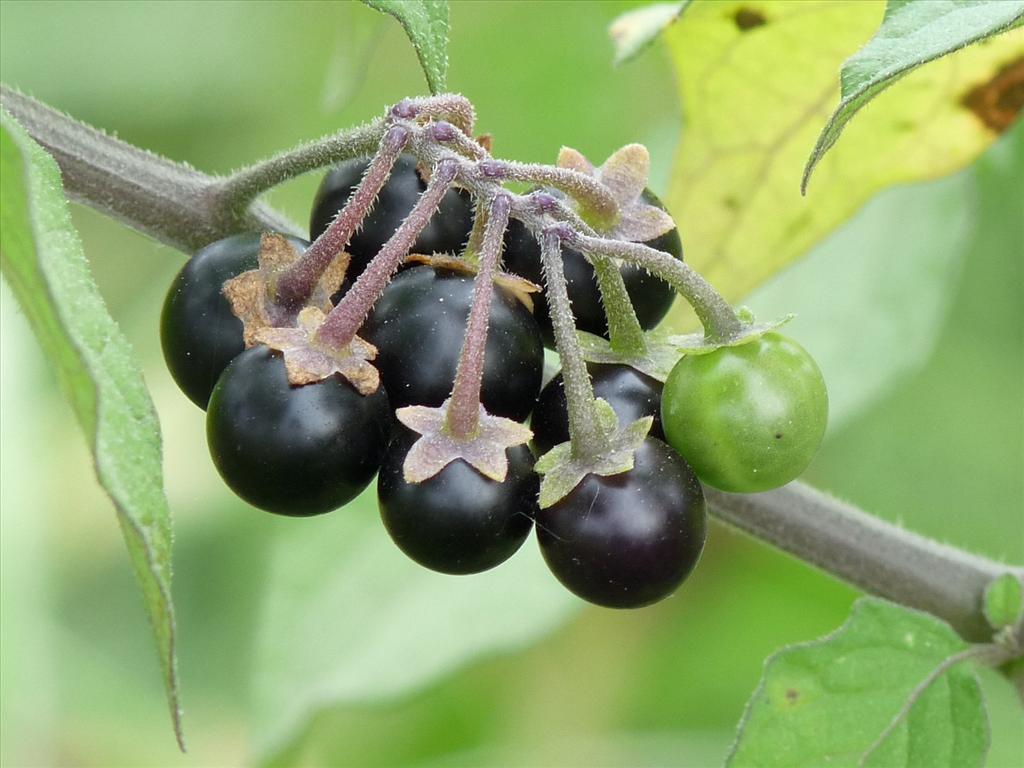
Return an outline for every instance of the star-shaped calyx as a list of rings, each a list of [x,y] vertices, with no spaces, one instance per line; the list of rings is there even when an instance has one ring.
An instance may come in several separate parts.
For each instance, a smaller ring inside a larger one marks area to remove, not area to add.
[[[533,295],[543,290],[540,286],[518,275],[505,272],[496,272],[493,279],[494,284],[508,291],[532,313],[534,309]],[[448,254],[439,253],[430,255],[420,254],[412,254],[406,258],[406,263],[418,263],[474,277],[479,271],[477,265],[465,259]]]
[[[631,144],[623,147],[611,155],[602,166],[595,168],[587,158],[575,149],[563,147],[559,154],[557,165],[595,178],[607,187],[618,205],[620,217],[617,223],[609,229],[601,233],[604,237],[635,242],[646,242],[674,229],[676,224],[665,210],[648,202],[643,194],[647,186],[650,170],[650,158],[648,150],[642,144]]]
[[[506,449],[528,442],[532,437],[531,429],[510,419],[490,415],[479,405],[478,427],[471,436],[464,438],[456,437],[449,427],[448,412],[451,399],[447,399],[440,407],[409,406],[398,409],[396,415],[400,422],[420,435],[407,454],[403,468],[404,479],[410,483],[422,482],[434,476],[456,459],[462,459],[486,477],[498,482],[503,482],[507,474],[508,465]]]
[[[539,504],[542,509],[552,506],[566,496],[589,474],[610,476],[631,470],[634,465],[635,453],[647,437],[653,422],[653,417],[647,416],[621,427],[616,413],[604,399],[596,398],[595,403],[599,427],[606,437],[607,445],[599,454],[592,456],[573,456],[571,442],[558,444],[538,459],[534,467],[535,471],[542,476],[540,487]]]
[[[377,348],[357,336],[342,350],[336,351],[318,343],[316,335],[326,316],[318,307],[307,307],[299,313],[295,327],[263,327],[254,332],[254,343],[261,343],[283,354],[289,382],[295,386],[313,383],[327,378],[336,373],[342,375],[363,395],[371,394],[378,389],[380,382],[378,370],[369,362],[377,357]]]
[[[284,236],[274,233],[265,233],[261,236],[258,268],[243,273],[225,282],[222,290],[234,313],[243,322],[243,336],[246,346],[250,347],[257,343],[256,337],[260,330],[269,327],[286,327],[294,324],[302,307],[290,309],[275,302],[278,279],[302,256]],[[340,289],[350,258],[347,253],[342,252],[333,259],[318,280],[305,306],[317,307],[325,314],[332,308],[330,297]]]

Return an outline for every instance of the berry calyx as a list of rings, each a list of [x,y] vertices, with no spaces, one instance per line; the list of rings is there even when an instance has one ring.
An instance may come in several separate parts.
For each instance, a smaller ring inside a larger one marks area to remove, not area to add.
[[[664,439],[660,417],[662,383],[628,365],[588,363],[587,368],[590,375],[594,396],[605,400],[612,408],[623,425],[648,416],[654,419],[649,433],[651,437]],[[561,372],[542,389],[531,417],[531,428],[533,432],[533,447],[537,455],[542,455],[555,446],[569,440],[569,423],[566,397]]]
[[[243,324],[235,315],[222,289],[225,282],[257,267],[261,243],[261,234],[247,233],[229,237],[210,244],[192,256],[171,283],[162,309],[160,330],[162,351],[169,371],[183,393],[199,407],[206,409],[212,391],[220,375],[232,360],[244,351]],[[300,252],[309,245],[305,241],[290,237],[286,240]]]

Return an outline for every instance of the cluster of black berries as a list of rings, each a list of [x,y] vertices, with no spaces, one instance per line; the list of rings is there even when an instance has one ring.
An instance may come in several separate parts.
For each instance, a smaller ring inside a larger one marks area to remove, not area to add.
[[[480,400],[488,413],[521,422],[532,417],[533,445],[507,449],[508,471],[504,482],[493,481],[459,458],[425,481],[410,484],[402,475],[405,457],[418,436],[394,420],[394,410],[407,405],[441,406],[451,393],[473,294],[474,277],[450,264],[406,264],[377,301],[358,335],[375,346],[382,387],[363,395],[338,374],[300,387],[290,384],[282,354],[259,344],[246,349],[242,326],[222,292],[224,282],[256,267],[261,236],[247,233],[213,243],[195,254],[173,282],[163,309],[161,335],[167,366],[184,393],[207,413],[207,439],[215,465],[233,491],[252,505],[282,515],[307,516],[334,510],[356,497],[379,472],[378,493],[383,523],[398,546],[414,560],[437,571],[456,574],[478,573],[504,561],[519,548],[536,522],[541,550],[554,573],[571,591],[597,604],[624,608],[650,604],[673,592],[695,565],[706,537],[702,488],[687,463],[663,442],[659,419],[662,383],[624,365],[590,365],[595,394],[610,403],[624,424],[649,415],[656,420],[630,471],[610,476],[588,475],[570,494],[546,510],[539,509],[534,457],[569,439],[566,399],[559,374],[541,390],[545,346],[553,347],[551,322],[543,294],[536,295],[533,310],[512,291],[496,283],[492,298]],[[402,156],[347,250],[351,258],[341,293],[347,290],[397,228],[425,187],[412,156]],[[464,191],[452,188],[412,248],[418,254],[459,254],[468,240],[473,219],[472,201]],[[579,252],[564,252],[566,283],[578,328],[597,334],[608,334],[593,267]],[[311,240],[325,231],[359,184],[367,162],[355,160],[332,169],[320,185],[311,216]],[[667,313],[675,295],[671,286],[639,269],[623,265],[622,274],[642,327],[653,328]],[[540,245],[519,221],[512,219],[505,235],[503,270],[541,284]],[[679,234],[674,230],[647,244],[681,258]],[[290,243],[301,252],[309,244],[293,238]]]

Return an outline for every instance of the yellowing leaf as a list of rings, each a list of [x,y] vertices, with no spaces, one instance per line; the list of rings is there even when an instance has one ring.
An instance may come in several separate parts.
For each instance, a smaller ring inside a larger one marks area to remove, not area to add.
[[[681,231],[688,260],[733,301],[799,257],[848,218],[877,191],[891,185],[941,176],[968,164],[999,135],[978,105],[1014,93],[1006,70],[1024,55],[1024,30],[1017,29],[924,65],[885,90],[847,126],[843,138],[820,162],[808,196],[801,197],[800,184],[804,163],[840,97],[839,74],[842,63],[876,32],[885,10],[884,2],[819,0],[753,0],[746,2],[693,2],[665,35],[680,83],[685,125],[667,201]],[[676,327],[693,323],[692,315],[678,305],[672,318]],[[988,82],[998,93],[991,99],[978,98]]]

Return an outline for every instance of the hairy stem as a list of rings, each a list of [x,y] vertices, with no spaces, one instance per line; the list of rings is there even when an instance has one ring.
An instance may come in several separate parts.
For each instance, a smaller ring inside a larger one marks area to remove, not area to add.
[[[235,211],[244,211],[258,195],[286,181],[308,172],[354,158],[368,156],[374,153],[385,131],[384,120],[377,120],[366,125],[304,144],[243,169],[220,182],[217,195],[224,205]]]
[[[379,193],[389,178],[394,165],[408,141],[410,133],[404,126],[392,126],[383,136],[377,153],[372,160],[358,186],[341,211],[330,225],[280,279],[277,286],[277,299],[287,307],[298,307],[305,303],[312,293],[317,282],[335,257],[345,249],[354,233],[366,217]]]
[[[445,159],[435,167],[428,185],[407,217],[366,268],[339,304],[330,313],[317,333],[317,341],[335,350],[341,350],[351,342],[375,303],[435,212],[457,173],[459,166]]]
[[[267,205],[255,204],[237,211],[215,194],[219,179],[133,146],[77,121],[6,86],[0,86],[0,103],[58,162],[66,192],[72,200],[83,203],[159,241],[185,252],[193,252],[218,239],[244,231],[273,231],[301,236],[301,230]]]
[[[447,416],[447,426],[455,438],[466,439],[474,436],[479,425],[480,396],[485,360],[485,353],[494,277],[501,254],[503,237],[508,223],[511,204],[508,194],[499,194],[494,198],[489,207],[482,246],[479,271],[475,280],[473,297],[462,349],[460,355]]]
[[[706,495],[712,511],[719,519],[779,548],[867,592],[933,614],[947,621],[968,641],[987,641],[994,635],[982,612],[984,588],[996,577],[1007,572],[1022,574],[1022,569],[1009,567],[930,540],[888,523],[803,484],[794,482],[782,488],[760,494],[730,494],[707,488]]]
[[[698,273],[685,263],[668,254],[640,243],[604,239],[585,235],[572,236],[572,243],[592,257],[605,256],[639,265],[669,282],[693,307],[710,340],[725,341],[737,335],[742,330],[742,324],[733,309],[715,289]]]
[[[615,352],[625,355],[642,355],[646,350],[646,343],[643,330],[638,320],[621,273],[616,263],[605,257],[593,257],[592,261],[597,279],[598,285],[608,324],[610,346]]]
[[[569,195],[579,202],[592,218],[602,225],[614,224],[618,217],[618,205],[608,189],[596,179],[574,170],[556,167],[501,160],[491,160],[481,164],[481,172],[485,177],[538,184],[557,189]]]
[[[567,293],[561,254],[561,243],[558,233],[549,230],[541,233],[541,257],[556,348],[560,358],[568,411],[570,439],[573,455],[581,458],[599,456],[609,449],[608,438],[600,428],[592,385],[578,341],[570,303]]]

